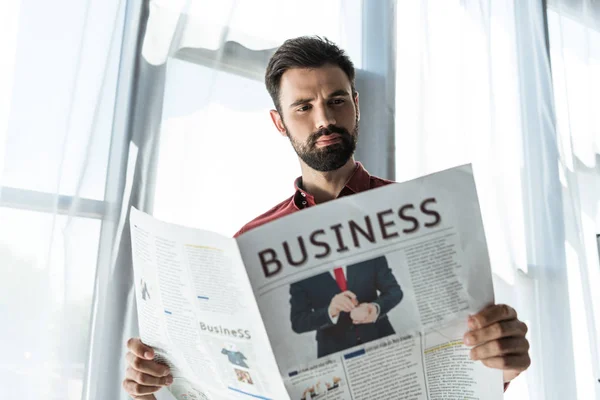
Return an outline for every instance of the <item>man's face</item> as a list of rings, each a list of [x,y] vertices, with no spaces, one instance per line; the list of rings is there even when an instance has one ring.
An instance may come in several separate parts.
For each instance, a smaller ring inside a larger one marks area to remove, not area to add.
[[[351,85],[347,76],[339,67],[327,65],[316,69],[291,69],[283,73],[280,84],[280,113],[271,110],[272,118],[279,131],[288,136],[298,156],[310,167],[318,171],[333,171],[343,166],[354,153],[358,136],[358,94],[352,96]]]

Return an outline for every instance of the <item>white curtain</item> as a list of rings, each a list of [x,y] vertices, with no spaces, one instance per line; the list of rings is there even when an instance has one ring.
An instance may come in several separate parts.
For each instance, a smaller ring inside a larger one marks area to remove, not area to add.
[[[597,291],[600,286],[599,256],[596,238],[600,232],[600,162],[600,99],[600,3],[586,0],[554,0],[549,2],[548,20],[550,51],[557,122],[557,138],[561,155],[560,160],[563,173],[561,181],[563,197],[570,200],[564,204],[568,274],[576,385],[579,398],[600,399],[600,296]]]
[[[264,70],[271,53],[287,38],[308,34],[321,34],[345,46],[360,68],[361,1],[310,1],[301,3],[262,0],[258,1],[226,1],[215,3],[211,1],[152,1],[142,55],[149,62],[165,66],[166,74],[160,144],[153,212],[154,216],[167,221],[198,227],[232,235],[244,224],[290,195],[293,189],[293,180],[301,173],[294,153],[287,140],[274,131],[268,112],[273,106],[264,86]]]
[[[592,15],[591,3],[580,2],[578,20],[569,19],[558,4],[548,14],[552,70],[547,51],[545,17],[542,2],[490,1],[398,1],[396,120],[396,176],[400,181],[470,161],[474,166],[494,276],[497,301],[513,305],[530,328],[532,367],[513,382],[504,397],[508,399],[597,399],[600,394],[597,381],[600,356],[598,348],[599,299],[596,291],[600,286],[596,235],[598,228],[599,170],[596,163],[599,147],[598,51],[600,44],[597,28],[598,14]]]
[[[55,1],[12,0],[0,3],[0,339],[2,346],[0,366],[0,399],[81,399],[84,384],[97,265],[97,261],[110,245],[110,234],[103,243],[105,224],[114,216],[106,195],[115,183],[108,178],[110,154],[113,147],[113,121],[118,69],[120,64],[125,0]]]

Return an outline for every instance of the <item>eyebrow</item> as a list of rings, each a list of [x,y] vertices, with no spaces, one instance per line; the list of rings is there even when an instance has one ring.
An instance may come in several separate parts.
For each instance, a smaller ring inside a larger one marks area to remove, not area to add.
[[[344,89],[341,89],[336,91],[335,91],[328,96],[328,98],[336,97],[341,96],[347,96],[351,95]]]
[[[290,104],[289,108],[293,108],[298,106],[302,104],[308,103],[314,100],[314,98],[301,98]],[[349,96],[349,94],[347,90],[343,89],[339,89],[329,94],[328,98],[330,98],[340,96]]]

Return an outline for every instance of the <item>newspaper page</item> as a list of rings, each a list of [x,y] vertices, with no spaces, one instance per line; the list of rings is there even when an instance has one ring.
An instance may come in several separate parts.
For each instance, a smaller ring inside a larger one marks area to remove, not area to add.
[[[503,395],[502,373],[469,359],[469,350],[462,342],[468,316],[494,302],[491,270],[471,165],[466,165],[403,183],[389,185],[320,205],[272,222],[240,236],[237,240],[280,373],[291,399],[362,400],[501,399]]]
[[[163,223],[132,208],[130,218],[137,306],[142,341],[156,349],[157,359],[169,364],[175,379],[169,389],[177,400],[190,399],[355,399],[502,399],[502,374],[468,358],[469,349],[462,344],[467,316],[494,302],[490,267],[471,166],[463,166],[400,184],[390,185],[314,207],[273,222],[233,239],[210,232]]]
[[[162,223],[132,207],[130,219],[135,287],[141,341],[156,349],[156,359],[169,365],[175,382],[168,389],[177,400],[288,399],[287,392],[282,382],[235,240],[214,233]]]

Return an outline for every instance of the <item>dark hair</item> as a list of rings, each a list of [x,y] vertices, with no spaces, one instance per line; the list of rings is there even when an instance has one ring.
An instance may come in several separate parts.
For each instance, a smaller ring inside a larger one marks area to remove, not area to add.
[[[280,103],[279,94],[281,77],[288,69],[295,68],[317,68],[329,64],[340,67],[345,73],[350,81],[353,96],[355,92],[355,72],[353,63],[343,50],[326,38],[317,36],[302,36],[295,38],[286,40],[277,50],[273,55],[270,60],[267,67],[265,77],[265,84],[277,110],[280,111]]]

